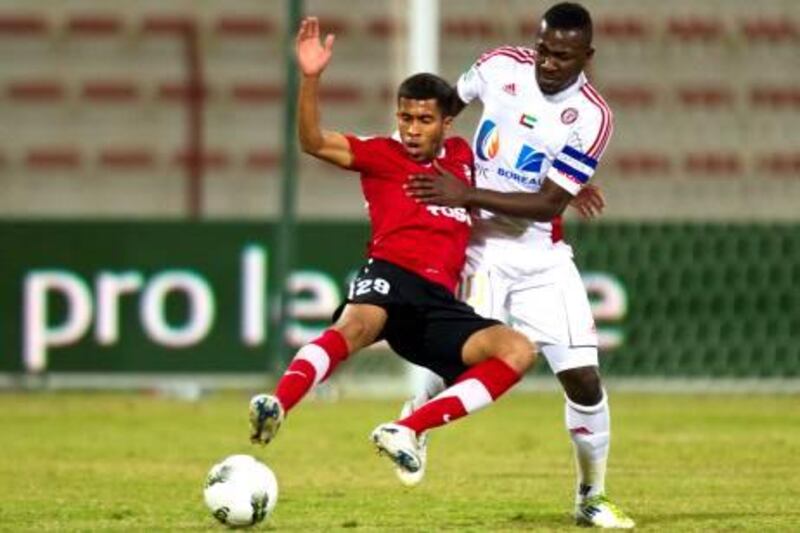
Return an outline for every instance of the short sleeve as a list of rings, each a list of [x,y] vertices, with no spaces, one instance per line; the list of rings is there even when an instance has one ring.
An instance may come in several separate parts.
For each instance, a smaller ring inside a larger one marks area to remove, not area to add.
[[[480,99],[482,97],[484,88],[486,84],[480,69],[478,63],[474,63],[471,68],[462,74],[459,78],[456,86],[459,98],[465,103],[470,103],[476,98]]]
[[[528,65],[534,65],[535,55],[534,51],[523,47],[503,46],[484,53],[469,69],[462,74],[457,83],[457,89],[459,97],[463,102],[468,103],[477,98],[483,100],[490,80],[496,80],[519,64]]]
[[[354,135],[346,135],[353,157],[353,161],[349,169],[360,172],[374,172],[384,167],[386,162],[385,139],[380,137],[358,137]]]
[[[583,186],[589,182],[595,171],[613,132],[613,116],[606,105],[597,108],[597,112],[578,120],[571,132],[567,143],[556,157],[546,176],[573,195],[577,195]]]

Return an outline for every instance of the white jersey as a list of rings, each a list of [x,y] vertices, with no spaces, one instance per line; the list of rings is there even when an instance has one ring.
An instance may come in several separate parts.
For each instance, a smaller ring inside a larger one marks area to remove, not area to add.
[[[609,107],[583,75],[571,86],[556,95],[543,95],[537,83],[535,69],[535,51],[527,48],[505,46],[486,53],[457,81],[458,95],[466,104],[477,98],[483,103],[483,113],[474,137],[476,186],[502,192],[537,192],[546,177],[574,195],[590,180],[613,131],[613,119]],[[489,244],[494,240],[501,240],[504,247],[515,244],[528,248],[550,248],[561,241],[561,217],[546,223],[481,211],[473,231],[475,244]]]

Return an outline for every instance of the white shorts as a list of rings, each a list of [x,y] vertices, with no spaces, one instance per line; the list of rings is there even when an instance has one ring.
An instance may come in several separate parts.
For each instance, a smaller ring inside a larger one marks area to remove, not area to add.
[[[552,249],[533,251],[516,247],[500,248],[470,247],[461,288],[463,298],[481,315],[503,321],[539,345],[554,374],[569,369],[598,364],[597,350],[598,338],[586,290],[579,273],[573,262],[569,246],[563,245]]]

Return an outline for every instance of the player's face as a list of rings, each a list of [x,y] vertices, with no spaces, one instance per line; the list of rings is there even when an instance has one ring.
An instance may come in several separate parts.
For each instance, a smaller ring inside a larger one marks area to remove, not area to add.
[[[398,98],[397,125],[402,142],[409,156],[416,161],[428,161],[434,159],[440,148],[452,121],[452,117],[444,117],[435,99],[419,100],[404,98]]]
[[[536,40],[535,47],[537,53],[536,66],[536,73],[538,85],[544,94],[555,94],[568,87],[575,82],[594,52],[585,33],[579,30],[569,30],[553,29],[548,27],[546,21],[543,20]]]

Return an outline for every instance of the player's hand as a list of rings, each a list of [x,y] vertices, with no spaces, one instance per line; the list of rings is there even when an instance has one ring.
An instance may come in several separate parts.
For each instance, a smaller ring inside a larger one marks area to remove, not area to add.
[[[325,68],[331,59],[332,53],[332,48],[335,38],[333,34],[328,34],[323,43],[320,38],[320,31],[319,22],[316,17],[308,17],[302,20],[296,38],[296,54],[300,70],[306,76],[318,76]]]
[[[581,218],[588,220],[599,216],[603,211],[606,205],[605,198],[600,188],[594,185],[588,184],[582,188],[580,192],[573,198],[569,205],[575,209]]]
[[[433,161],[434,168],[438,171],[440,175],[420,174],[411,175],[408,182],[404,187],[407,195],[421,203],[455,207],[466,206],[470,189],[469,185],[464,182],[451,173],[440,166],[438,162]]]

